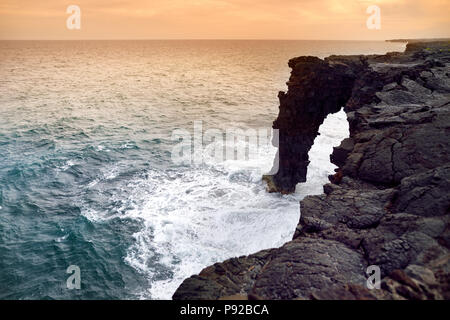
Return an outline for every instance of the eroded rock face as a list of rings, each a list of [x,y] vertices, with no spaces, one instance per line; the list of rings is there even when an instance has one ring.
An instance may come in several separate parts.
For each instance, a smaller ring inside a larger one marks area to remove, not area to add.
[[[288,299],[301,298],[306,299],[311,294],[317,290],[338,284],[355,283],[362,283],[366,280],[363,275],[366,268],[366,263],[361,253],[350,249],[343,244],[332,240],[307,238],[305,237],[287,243],[273,254],[270,259],[266,264],[263,271],[258,274],[251,290],[250,293],[265,299]]]
[[[318,133],[319,128],[328,114],[338,112],[350,98],[353,85],[358,72],[365,66],[364,61],[358,58],[340,59],[334,59],[322,60],[316,57],[299,57],[289,61],[289,66],[293,69],[288,84],[288,93],[280,92],[278,96],[280,101],[279,116],[274,122],[273,129],[279,129],[279,145],[278,152],[280,163],[278,172],[273,176],[265,176],[264,178],[268,183],[270,192],[293,193],[297,183],[306,181],[307,167],[309,163],[308,153]]]
[[[310,57],[295,58],[289,62],[293,70],[286,94],[280,94],[280,114],[273,126],[280,129],[280,171],[274,177],[266,177],[273,191],[292,192],[296,183],[305,181],[309,150],[320,126],[327,114],[338,111],[343,105],[350,124],[350,136],[334,149],[331,159],[339,168],[328,184],[324,186],[324,194],[306,197],[301,203],[301,217],[293,239],[280,248],[262,251],[252,255],[228,260],[205,269],[199,275],[186,279],[174,295],[174,299],[217,299],[235,295],[251,299],[450,299],[450,58],[449,43],[411,43],[404,54],[395,53],[379,56],[330,57],[324,60]],[[370,265],[379,265],[382,275],[381,290],[367,290],[365,269]]]

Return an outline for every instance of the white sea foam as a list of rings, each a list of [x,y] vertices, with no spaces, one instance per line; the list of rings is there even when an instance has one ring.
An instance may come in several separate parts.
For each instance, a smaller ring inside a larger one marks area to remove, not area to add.
[[[299,218],[299,200],[307,195],[322,193],[322,186],[335,167],[328,161],[332,148],[348,135],[348,128],[344,113],[340,112],[327,118],[321,129],[321,133],[310,153],[311,163],[308,173],[308,182],[299,186],[295,195],[283,196],[266,192],[258,170],[243,169],[239,163],[228,162],[216,167],[202,167],[184,171],[173,177],[165,176],[160,172],[151,172],[148,179],[137,182],[133,196],[137,199],[145,196],[146,200],[141,207],[128,212],[127,216],[141,220],[145,226],[134,235],[136,242],[129,250],[125,261],[148,277],[149,289],[141,294],[142,298],[169,299],[183,280],[210,264],[232,257],[253,253],[259,250],[280,246],[291,239]],[[270,166],[276,150],[272,149],[264,160]]]
[[[68,169],[76,164],[74,161],[70,160],[68,160],[64,165],[58,168],[58,170],[64,171],[68,170]]]
[[[328,175],[333,174],[336,167],[330,161],[330,156],[333,151],[333,147],[338,146],[343,139],[349,136],[349,128],[345,112],[342,109],[340,112],[328,116],[320,127],[320,135],[316,137],[314,144],[309,153],[309,157],[310,163],[307,174],[307,183],[299,184],[297,185],[296,192],[300,194],[302,198],[308,195],[323,194],[323,184],[328,182]]]

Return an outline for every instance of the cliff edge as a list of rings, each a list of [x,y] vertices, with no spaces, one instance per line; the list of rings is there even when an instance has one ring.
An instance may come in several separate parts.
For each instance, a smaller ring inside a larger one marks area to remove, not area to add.
[[[331,56],[323,60],[315,57],[299,57],[288,61],[292,70],[287,93],[279,93],[280,111],[273,127],[280,130],[279,156],[281,169],[273,176],[265,176],[269,191],[287,193],[293,192],[297,183],[306,181],[306,172],[309,162],[308,153],[326,116],[344,108],[350,125],[350,137],[333,150],[331,161],[339,167],[324,188],[324,195],[306,197],[300,204],[301,217],[293,239],[280,248],[272,249],[218,263],[185,280],[173,295],[173,299],[225,299],[233,297],[256,299],[450,299],[450,121],[450,41],[436,42],[418,42],[408,44],[405,52],[366,56]],[[381,271],[381,289],[367,290],[367,266],[377,265]]]

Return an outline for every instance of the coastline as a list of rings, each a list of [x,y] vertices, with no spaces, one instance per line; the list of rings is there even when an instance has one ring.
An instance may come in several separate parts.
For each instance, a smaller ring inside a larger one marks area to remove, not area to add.
[[[172,297],[176,300],[194,299],[450,299],[450,198],[447,191],[450,186],[450,142],[448,138],[450,114],[450,54],[448,41],[409,42],[404,53],[389,53],[385,55],[331,56],[322,60],[315,57],[302,57],[291,59],[289,65],[292,69],[287,93],[279,93],[280,113],[273,127],[280,130],[280,170],[275,176],[263,178],[269,182],[269,192],[291,193],[296,184],[306,180],[306,170],[309,163],[308,154],[324,118],[344,107],[350,126],[350,137],[334,149],[331,159],[339,168],[324,187],[324,195],[306,197],[300,202],[301,216],[293,239],[281,247],[227,260],[208,267],[183,282]],[[381,269],[381,290],[370,290],[366,288],[367,266],[376,265]]]

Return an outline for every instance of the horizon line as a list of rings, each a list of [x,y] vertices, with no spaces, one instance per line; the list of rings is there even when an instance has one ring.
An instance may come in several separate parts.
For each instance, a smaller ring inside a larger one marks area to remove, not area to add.
[[[122,38],[100,39],[4,39],[0,38],[0,41],[404,41],[406,42],[412,40],[416,41],[419,40],[450,40],[450,36],[446,37],[440,37],[418,38],[400,38],[378,39],[293,39],[271,38],[263,39],[265,38],[135,38],[137,39],[130,38],[126,39]]]
[[[266,39],[252,38],[155,38],[133,39],[119,39],[121,38],[113,39],[1,39],[0,37],[0,41],[228,41],[292,41],[378,41],[401,40],[421,40],[423,39],[418,39],[357,39],[282,39],[270,38]],[[442,38],[427,38],[423,40],[440,39]],[[441,39],[447,39],[446,37]]]

